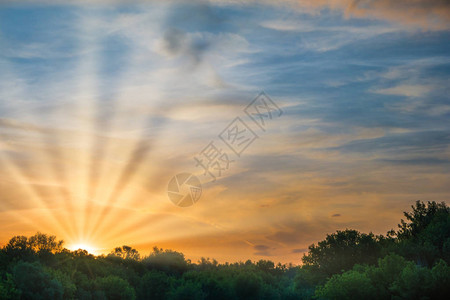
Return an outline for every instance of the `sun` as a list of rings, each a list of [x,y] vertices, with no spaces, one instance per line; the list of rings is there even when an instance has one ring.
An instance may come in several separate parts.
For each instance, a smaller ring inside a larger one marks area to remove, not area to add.
[[[68,248],[69,250],[74,251],[75,251],[80,249],[85,250],[89,253],[94,254],[96,254],[96,250],[98,249],[93,246],[86,243],[77,243],[72,245],[71,244]]]

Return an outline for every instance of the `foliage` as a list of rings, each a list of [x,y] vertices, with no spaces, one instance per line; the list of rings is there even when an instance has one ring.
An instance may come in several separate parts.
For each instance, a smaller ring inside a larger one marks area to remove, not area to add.
[[[140,256],[139,252],[135,249],[129,246],[123,245],[125,246],[120,247],[116,247],[112,253],[111,251],[111,255],[119,257],[123,259],[139,260]]]
[[[109,255],[94,256],[84,250],[70,251],[62,247],[63,243],[52,236],[40,233],[31,237],[15,236],[0,250],[0,299],[202,299],[206,300],[269,299],[445,299],[450,293],[450,223],[449,208],[444,204],[416,202],[411,211],[405,213],[406,221],[402,220],[397,231],[391,230],[386,236],[361,233],[355,230],[348,229],[327,235],[324,240],[310,246],[309,252],[302,257],[303,266],[276,264],[269,260],[251,261],[221,264],[208,258],[203,258],[196,264],[187,259],[179,252],[155,247],[149,255],[142,257],[137,250],[129,246],[116,247]]]
[[[371,233],[367,234],[361,233],[355,230],[348,230],[338,231],[335,233],[327,235],[325,240],[313,245],[309,246],[309,253],[304,255],[302,259],[305,266],[312,266],[316,267],[317,272],[322,273],[327,276],[338,273],[342,271],[351,269],[355,263],[364,264],[374,264],[380,255],[381,245],[380,241],[384,238],[380,236],[376,236]]]

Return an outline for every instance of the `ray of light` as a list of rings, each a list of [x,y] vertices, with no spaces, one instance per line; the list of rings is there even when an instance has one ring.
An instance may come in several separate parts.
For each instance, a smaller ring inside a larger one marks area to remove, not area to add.
[[[165,124],[167,119],[159,123],[160,129],[152,140],[148,139],[145,134],[145,129],[150,128],[158,128],[153,124],[154,120],[149,119],[147,126],[144,126],[143,134],[135,146],[131,154],[128,158],[124,168],[121,172],[118,179],[115,184],[111,189],[111,193],[106,202],[107,205],[101,210],[93,224],[92,230],[99,227],[100,223],[104,222],[104,223],[108,222],[107,216],[111,213],[111,206],[115,205],[125,191],[125,190],[142,164],[148,157],[157,141],[157,137],[161,134],[162,128]]]
[[[32,184],[30,184],[34,179],[30,172],[26,171],[24,166],[19,164],[16,158],[12,156],[12,153],[6,153],[1,152],[1,160],[13,178],[19,182],[26,182],[25,186],[25,190],[33,201],[49,210],[49,208],[45,200],[43,195],[41,195],[38,189]],[[29,112],[21,110],[24,108],[18,106],[21,100],[28,98],[21,85],[17,85],[14,94],[20,100],[10,102],[4,109],[8,111],[8,115],[21,116],[31,120],[33,116],[27,113]],[[19,77],[12,70],[7,61],[2,60],[1,62],[4,76],[5,74],[11,80],[13,79],[20,83]],[[50,214],[50,218],[64,230],[66,235],[68,235],[72,232],[68,224],[59,218],[52,214]],[[0,41],[5,43],[0,34]],[[47,173],[51,173],[46,167]]]
[[[87,218],[86,213],[90,204],[89,193],[89,182],[91,143],[95,128],[95,100],[97,96],[98,78],[99,42],[99,28],[97,27],[95,11],[91,12],[83,10],[79,15],[77,33],[78,31],[78,44],[81,52],[77,66],[77,70],[76,87],[77,91],[74,98],[77,128],[80,132],[76,143],[78,147],[78,153],[74,159],[67,162],[66,167],[72,170],[74,180],[71,180],[70,189],[79,201],[83,212],[78,216],[79,222],[77,222],[77,238],[81,240],[85,239],[84,224]]]
[[[17,165],[11,162],[11,156],[6,157],[0,152],[0,163],[6,168],[7,174],[11,175],[16,182],[22,184],[24,192],[28,195],[30,200],[37,204],[51,213],[49,214],[49,218],[42,222],[44,223],[52,221],[52,226],[44,226],[48,228],[61,228],[66,236],[69,236],[71,233],[69,226],[59,218],[58,219],[50,209],[47,204],[43,199],[42,195],[40,195],[38,190],[34,186],[33,184],[30,184],[30,179],[27,175],[23,173]],[[43,226],[40,223],[39,226]]]

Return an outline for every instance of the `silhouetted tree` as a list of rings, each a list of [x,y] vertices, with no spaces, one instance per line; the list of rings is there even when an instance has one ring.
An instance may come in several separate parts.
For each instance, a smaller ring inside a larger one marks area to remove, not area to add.
[[[120,247],[116,247],[111,253],[111,254],[121,258],[124,259],[140,260],[140,255],[138,251],[135,249],[129,246],[123,245],[125,246]]]
[[[416,262],[421,265],[431,267],[440,259],[444,259],[448,263],[450,263],[450,208],[444,203],[428,202],[427,204],[417,201],[412,207],[412,212],[404,212],[407,221],[402,219],[397,232],[390,231],[390,234],[397,237],[397,246],[388,250],[394,251]]]
[[[378,241],[384,237],[374,235],[371,233],[367,234],[348,229],[343,231],[338,231],[335,233],[327,235],[325,240],[321,241],[316,245],[309,246],[309,252],[302,257],[303,265],[315,267],[317,272],[321,272],[327,276],[351,269],[356,264],[375,264],[380,255],[381,246]]]

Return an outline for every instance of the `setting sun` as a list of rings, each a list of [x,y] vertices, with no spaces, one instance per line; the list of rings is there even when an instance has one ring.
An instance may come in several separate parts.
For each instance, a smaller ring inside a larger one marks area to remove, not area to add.
[[[86,250],[88,253],[93,254],[97,254],[97,249],[93,246],[86,243],[77,243],[79,244],[75,244],[68,246],[68,248],[69,250],[74,251],[81,249],[82,250]]]

